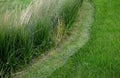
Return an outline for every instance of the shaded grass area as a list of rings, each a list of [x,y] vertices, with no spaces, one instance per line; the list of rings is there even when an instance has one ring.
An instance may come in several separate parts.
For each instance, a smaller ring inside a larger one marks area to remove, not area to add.
[[[120,24],[119,19],[120,21],[120,15],[119,17],[120,12],[118,8],[119,8],[120,2],[119,0],[113,1],[115,0],[93,0],[93,2],[95,6],[95,19],[94,23],[92,27],[91,37],[88,43],[77,51],[77,53],[70,58],[65,65],[54,72],[53,73],[49,78],[120,78],[120,47]]]
[[[63,0],[64,6],[61,2],[61,0],[59,0],[57,1],[61,4],[59,5],[53,1],[50,4],[49,1],[51,0],[49,0],[47,4],[45,3],[48,1],[41,0],[37,2],[38,1],[36,0],[36,2],[31,4],[26,8],[24,5],[26,6],[28,5],[30,0],[22,1],[20,1],[10,0],[10,3],[9,1],[5,4],[2,5],[4,5],[2,9],[0,16],[1,16],[0,21],[0,57],[0,77],[4,77],[10,75],[15,72],[16,72],[17,69],[21,68],[25,65],[29,63],[31,59],[35,57],[40,55],[52,47],[53,47],[57,46],[66,35],[69,29],[67,26],[69,25],[69,27],[72,26],[73,20],[75,19],[80,6],[81,6],[82,0]],[[23,6],[25,11],[18,7],[16,6]],[[48,9],[49,7],[53,7],[51,6],[56,6],[52,8],[54,9]],[[19,5],[13,5],[17,2]],[[54,16],[56,15],[56,12],[58,16]],[[70,2],[69,3],[69,4],[66,3]],[[22,15],[23,12],[23,17]],[[22,18],[22,23],[21,21]],[[73,11],[74,9],[74,13]],[[55,22],[54,20],[55,18]],[[72,19],[72,23],[71,21]]]

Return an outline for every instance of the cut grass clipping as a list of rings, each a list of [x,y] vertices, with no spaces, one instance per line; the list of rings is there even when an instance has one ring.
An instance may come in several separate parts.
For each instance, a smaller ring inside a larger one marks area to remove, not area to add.
[[[0,14],[0,38],[0,76],[3,77],[10,75],[9,76],[24,65],[29,63],[30,60],[34,57],[39,55],[49,49],[49,48],[57,46],[62,39],[65,38],[66,34],[68,34],[70,29],[73,22],[76,17],[79,7],[81,6],[82,0],[38,0],[34,1],[28,0],[24,2],[20,1],[16,2],[15,0],[11,0],[4,2],[0,2],[1,9]],[[8,6],[11,5],[13,6]]]

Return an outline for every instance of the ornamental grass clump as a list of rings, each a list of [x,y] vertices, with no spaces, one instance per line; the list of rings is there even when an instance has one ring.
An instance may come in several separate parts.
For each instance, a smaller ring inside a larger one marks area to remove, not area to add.
[[[38,56],[51,48],[56,46],[65,38],[69,31],[72,25],[72,24],[77,16],[77,13],[81,5],[82,1],[83,0],[38,0],[34,1],[28,0],[25,2],[24,1],[22,2],[27,4],[26,5],[24,3],[22,7],[22,4],[12,4],[17,1],[11,0],[11,2],[8,2],[5,7],[5,5],[6,4],[0,4],[0,5],[4,5],[2,8],[2,11],[0,11],[0,55],[0,77],[5,77],[6,75],[10,75],[9,76],[17,70],[21,68],[23,68],[24,65],[28,64],[33,57]],[[9,6],[9,8],[7,7],[6,9],[6,6]],[[11,7],[8,5],[12,5]],[[28,4],[29,2],[29,6]]]

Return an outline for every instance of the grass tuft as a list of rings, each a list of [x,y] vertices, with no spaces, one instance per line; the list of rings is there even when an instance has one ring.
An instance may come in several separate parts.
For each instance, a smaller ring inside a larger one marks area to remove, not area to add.
[[[20,0],[18,1],[12,0],[11,0],[1,3],[0,4],[0,10],[1,8],[0,15],[0,57],[0,76],[3,77],[1,76],[5,77],[6,75],[10,75],[20,68],[24,67],[22,66],[28,64],[33,57],[38,56],[43,53],[47,50],[59,44],[65,36],[73,22],[76,17],[78,11],[80,6],[81,6],[82,0],[51,0],[38,0],[34,1],[30,0]]]

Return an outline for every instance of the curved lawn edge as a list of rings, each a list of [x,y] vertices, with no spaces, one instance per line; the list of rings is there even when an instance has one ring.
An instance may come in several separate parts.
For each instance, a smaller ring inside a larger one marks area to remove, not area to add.
[[[88,0],[84,0],[81,8],[80,9],[79,15],[75,23],[73,24],[74,28],[72,35],[70,37],[69,41],[64,41],[60,47],[55,50],[51,50],[48,54],[47,56],[43,57],[42,61],[41,59],[37,60],[39,62],[37,62],[31,66],[26,69],[26,70],[19,74],[14,77],[15,78],[46,78],[53,72],[60,67],[63,66],[70,56],[71,56],[76,52],[88,41],[90,33],[90,31],[94,16],[93,18],[93,11],[94,9],[92,5]]]

